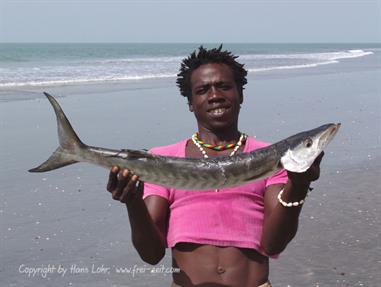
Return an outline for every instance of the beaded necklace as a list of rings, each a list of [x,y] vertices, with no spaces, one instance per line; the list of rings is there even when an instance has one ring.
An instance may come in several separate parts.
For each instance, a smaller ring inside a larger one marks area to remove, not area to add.
[[[193,136],[193,137],[197,143],[203,147],[204,147],[218,151],[221,151],[233,148],[235,147],[237,143],[232,143],[224,145],[214,145],[206,143],[199,139],[199,134],[197,133],[196,132]]]
[[[204,158],[209,158],[203,146],[207,148],[220,151],[230,149],[234,147],[233,151],[229,155],[232,156],[236,153],[240,146],[242,146],[246,140],[247,136],[246,134],[242,133],[237,143],[232,144],[222,145],[216,145],[216,146],[209,144],[207,144],[198,139],[198,133],[196,133],[192,135],[192,140],[194,143],[199,149],[203,155]]]

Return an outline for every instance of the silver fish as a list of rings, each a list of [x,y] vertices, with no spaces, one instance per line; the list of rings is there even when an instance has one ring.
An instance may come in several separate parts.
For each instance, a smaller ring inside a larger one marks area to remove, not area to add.
[[[332,139],[338,131],[340,124],[327,124],[311,130],[299,133],[269,146],[247,153],[241,153],[232,157],[226,156],[211,158],[183,158],[155,155],[144,151],[124,149],[120,150],[115,150],[85,145],[78,137],[57,101],[49,93],[44,93],[52,105],[56,114],[59,140],[60,145],[47,161],[28,171],[33,172],[45,172],[79,162],[87,162],[109,168],[116,165],[122,168],[126,168],[138,175],[140,180],[160,185],[179,189],[200,190],[210,190],[236,186],[270,176],[282,168],[294,172],[304,172],[309,168],[315,159]]]

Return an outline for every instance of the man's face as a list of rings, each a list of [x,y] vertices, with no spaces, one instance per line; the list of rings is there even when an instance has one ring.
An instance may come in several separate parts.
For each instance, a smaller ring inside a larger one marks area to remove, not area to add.
[[[211,130],[219,130],[238,126],[237,125],[240,106],[242,99],[240,95],[232,73],[229,67],[224,64],[211,63],[203,65],[193,71],[190,81],[191,83],[192,96],[190,102],[189,108],[195,115],[199,126]]]

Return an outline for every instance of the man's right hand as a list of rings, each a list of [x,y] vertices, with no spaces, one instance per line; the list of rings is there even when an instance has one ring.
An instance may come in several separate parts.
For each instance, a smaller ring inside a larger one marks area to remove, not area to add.
[[[112,194],[112,198],[119,201],[123,203],[127,203],[139,198],[142,198],[144,186],[143,182],[138,180],[138,176],[132,173],[127,169],[121,170],[117,165],[111,168],[109,176],[109,180],[107,184],[107,190]]]

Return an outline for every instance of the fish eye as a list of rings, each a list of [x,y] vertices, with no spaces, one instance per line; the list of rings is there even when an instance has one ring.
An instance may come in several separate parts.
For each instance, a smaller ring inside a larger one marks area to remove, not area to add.
[[[313,142],[314,141],[310,138],[306,138],[304,142],[305,147],[309,148],[310,147],[312,146]]]

